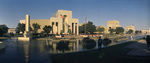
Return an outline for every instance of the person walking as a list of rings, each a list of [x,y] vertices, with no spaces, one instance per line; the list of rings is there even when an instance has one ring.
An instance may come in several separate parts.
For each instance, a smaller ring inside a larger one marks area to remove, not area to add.
[[[150,37],[149,34],[146,38],[147,46],[150,47]]]
[[[98,40],[98,48],[102,49],[101,48],[102,42],[101,35]]]
[[[131,34],[131,40],[133,40],[133,36]]]

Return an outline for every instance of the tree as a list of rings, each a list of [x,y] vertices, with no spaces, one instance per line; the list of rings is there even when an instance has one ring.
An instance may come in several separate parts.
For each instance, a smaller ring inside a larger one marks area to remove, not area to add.
[[[61,29],[60,34],[63,34],[63,30],[62,31]]]
[[[3,36],[4,32],[1,28],[0,31],[0,36]]]
[[[116,34],[119,34],[124,32],[124,28],[122,27],[116,27]]]
[[[33,30],[31,27],[31,25],[29,29],[30,31],[34,31]]]
[[[68,29],[68,33],[70,34],[71,33],[71,29]]]
[[[4,36],[2,35],[8,32],[8,27],[5,25],[0,25],[0,36]]]
[[[138,34],[139,32],[139,30],[137,30],[136,29],[135,34]]]
[[[16,28],[16,33],[18,33],[23,32],[24,34],[25,28],[25,24],[23,23],[18,23],[18,26]],[[29,27],[30,31],[34,30],[30,27],[30,29]]]
[[[108,32],[109,30],[111,35],[112,34],[113,34],[114,31],[115,33],[115,29],[109,28]]]
[[[105,28],[103,27],[99,27],[98,26],[97,31],[101,33],[105,31]]]
[[[38,29],[40,29],[40,25],[37,23],[33,23],[32,25],[34,29],[33,28],[33,33],[37,33]]]
[[[131,29],[126,33],[130,34],[133,33],[133,30]]]
[[[96,27],[93,23],[89,21],[88,23],[83,25],[83,29],[85,30],[85,25],[86,27],[86,32],[90,32],[90,34],[91,34],[96,31]]]
[[[51,30],[52,32],[52,27],[51,26],[47,26],[47,24],[43,29],[46,34],[50,33]]]
[[[136,29],[135,34],[139,34],[143,32],[139,30],[137,30]]]

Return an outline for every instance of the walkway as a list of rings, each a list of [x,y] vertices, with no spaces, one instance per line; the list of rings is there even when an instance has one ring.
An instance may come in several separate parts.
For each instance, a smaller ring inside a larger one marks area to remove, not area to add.
[[[150,47],[148,48],[145,40],[141,39],[143,40],[139,40],[138,42],[131,44],[125,47],[130,48],[134,48],[132,51],[127,54],[128,55],[134,56],[138,56],[145,57],[146,55],[146,57],[150,56]]]

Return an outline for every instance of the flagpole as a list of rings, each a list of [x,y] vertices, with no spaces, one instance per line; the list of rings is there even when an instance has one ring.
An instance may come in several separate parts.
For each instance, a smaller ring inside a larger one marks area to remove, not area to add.
[[[85,16],[85,22],[86,20],[85,27],[85,36],[86,34],[86,28],[87,20]]]
[[[86,34],[86,22],[85,24],[85,36]]]

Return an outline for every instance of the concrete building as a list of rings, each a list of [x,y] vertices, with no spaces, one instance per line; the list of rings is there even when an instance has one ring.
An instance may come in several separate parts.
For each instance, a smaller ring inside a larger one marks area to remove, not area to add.
[[[149,30],[141,30],[143,34],[147,34],[150,35],[150,27]]]
[[[121,25],[119,25],[119,21],[115,20],[111,20],[113,21],[107,21],[107,26],[106,33],[111,33],[109,31],[110,27],[112,29],[116,29],[116,27],[121,27]]]
[[[135,29],[133,25],[129,26],[127,26],[127,31],[131,30],[129,29],[133,30],[134,33],[135,31]]]
[[[15,34],[16,32],[16,28],[9,28],[8,31],[8,33],[12,33]]]
[[[79,25],[79,33],[82,33],[84,30],[83,25],[86,23],[82,23],[80,24]]]
[[[109,29],[112,28],[112,29],[116,29],[116,27],[121,27],[121,25],[119,25],[119,21],[115,20],[110,20],[112,21],[107,21],[107,27],[103,26],[97,26],[96,29],[100,27],[103,27],[105,29],[104,33],[110,33]],[[94,32],[97,33],[99,32]]]
[[[60,34],[61,32],[65,34],[69,34],[68,33],[69,28],[71,31],[71,33],[76,34],[78,35],[79,33],[79,29],[78,24],[79,20],[77,19],[72,18],[72,11],[64,10],[58,10],[56,14],[55,12],[55,16],[51,17],[49,18],[51,19],[36,19],[30,20],[30,25],[33,30],[33,28],[32,24],[34,23],[38,23],[40,26],[40,30],[39,28],[38,33],[42,32],[45,25],[51,26],[52,27],[52,31],[49,33],[54,34]],[[20,23],[25,23],[25,20],[20,20]]]

